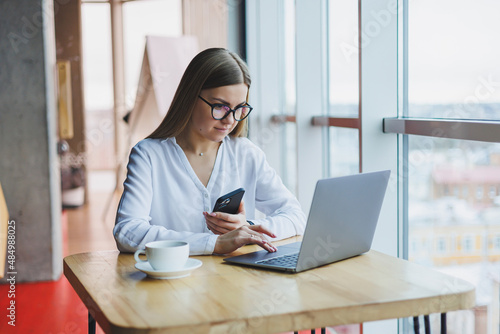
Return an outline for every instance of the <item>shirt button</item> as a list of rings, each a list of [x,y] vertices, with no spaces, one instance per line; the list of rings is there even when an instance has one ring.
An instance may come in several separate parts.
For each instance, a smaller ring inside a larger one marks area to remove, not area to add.
[[[204,196],[206,198],[208,198],[208,194],[206,192]]]
[[[205,211],[209,212],[207,211],[209,211],[209,207],[205,207]]]

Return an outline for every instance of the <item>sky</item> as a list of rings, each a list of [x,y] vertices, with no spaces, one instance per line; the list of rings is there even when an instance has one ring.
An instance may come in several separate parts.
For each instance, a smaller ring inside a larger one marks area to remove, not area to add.
[[[476,98],[481,103],[500,102],[500,40],[498,36],[500,32],[500,0],[409,0],[409,101],[416,103],[463,103]]]

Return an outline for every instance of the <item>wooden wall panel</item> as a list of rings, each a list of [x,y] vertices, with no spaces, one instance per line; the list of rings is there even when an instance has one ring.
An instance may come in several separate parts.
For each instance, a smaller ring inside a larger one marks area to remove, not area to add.
[[[226,0],[183,0],[182,6],[183,14],[183,33],[186,35],[192,35],[196,36],[201,50],[212,47],[227,47],[228,9]]]

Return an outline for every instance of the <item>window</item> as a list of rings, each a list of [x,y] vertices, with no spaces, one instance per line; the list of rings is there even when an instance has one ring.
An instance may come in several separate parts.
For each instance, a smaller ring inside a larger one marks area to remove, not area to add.
[[[296,9],[294,0],[279,0],[281,1],[265,2],[259,1],[247,2],[246,8],[247,16],[247,60],[252,78],[252,86],[250,92],[250,102],[254,108],[249,124],[249,137],[266,152],[268,161],[279,173],[284,183],[288,189],[298,195],[297,173],[297,144],[296,107],[297,103],[296,94],[296,46],[295,42],[296,26]]]
[[[408,97],[409,101],[408,116],[417,117],[470,119],[500,119],[500,67],[497,66],[500,53],[500,43],[496,43],[496,32],[500,30],[498,15],[500,11],[500,3],[486,0],[474,1],[465,0],[455,1],[439,1],[423,0],[409,4],[408,13],[408,25],[409,60],[408,67]]]
[[[479,273],[480,291],[487,291],[492,280],[477,267],[484,263],[497,274],[500,259],[497,253],[481,244],[498,234],[499,185],[500,147],[500,46],[494,33],[500,29],[498,4],[485,0],[473,1],[467,0],[453,1],[363,0],[359,1],[325,0],[317,2],[297,0],[292,2],[295,11],[294,50],[290,49],[293,56],[295,83],[295,117],[284,118],[295,122],[290,154],[286,163],[296,169],[296,191],[304,210],[308,212],[315,181],[322,177],[385,169],[390,169],[392,173],[373,244],[374,249],[405,258],[459,277],[465,277],[466,273]],[[283,86],[274,82],[277,68],[283,65],[284,45],[274,34],[284,25],[279,12],[286,0],[247,2],[250,69],[256,71],[256,99],[262,102],[260,115],[252,119],[253,130],[259,137],[259,129],[269,127],[268,114],[286,114],[277,99]],[[486,321],[472,312],[455,313],[449,317],[448,328],[458,327],[465,333],[474,333],[474,323],[498,323],[498,315],[490,311]],[[404,319],[403,326],[366,324],[366,331],[390,333],[409,330]],[[269,144],[264,150],[271,159],[282,156],[283,152]],[[499,300],[480,306],[491,310]]]
[[[296,114],[296,104],[295,59],[295,9],[294,2],[290,0],[282,1],[283,21],[282,49],[285,51],[282,55],[283,59],[280,75],[284,84],[284,90],[281,91],[281,98],[283,106],[281,115],[290,121],[283,123],[282,150],[283,155],[281,169],[285,184],[292,192],[297,193],[297,170],[296,159],[297,161],[296,124],[294,121]]]
[[[437,241],[437,252],[441,254],[446,253],[447,249],[446,244],[446,238],[442,237],[439,237]]]
[[[329,141],[329,168],[328,175],[332,177],[346,175],[355,174],[359,172],[359,130],[355,129],[335,127],[331,127],[328,129]]]
[[[464,333],[473,333],[480,328],[487,328],[489,322],[498,323],[499,317],[498,312],[490,312],[498,303],[499,296],[492,297],[481,293],[493,288],[500,269],[500,260],[490,248],[482,244],[484,240],[489,240],[500,226],[500,220],[495,219],[498,206],[495,201],[500,165],[496,158],[500,149],[500,91],[498,63],[500,56],[500,43],[496,42],[495,33],[500,27],[497,15],[500,4],[485,0],[475,1],[433,1],[427,0],[412,2],[403,0],[399,4],[404,8],[399,15],[399,105],[398,120],[401,131],[392,131],[403,135],[399,137],[401,147],[399,158],[403,163],[400,173],[403,180],[402,186],[403,230],[408,231],[402,242],[407,244],[415,233],[421,234],[424,227],[429,235],[437,229],[456,233],[455,251],[442,253],[445,257],[437,258],[431,253],[408,254],[409,259],[472,282],[476,285],[478,309],[470,312],[459,312],[449,317],[448,328],[458,327]],[[469,317],[475,318],[475,326],[462,326]],[[484,309],[488,310],[487,316],[481,315]],[[386,118],[386,125],[392,122]],[[419,208],[419,214],[412,208]]]
[[[497,194],[496,187],[492,185],[488,187],[490,188],[489,189],[488,196],[490,199],[494,199],[495,198]]]
[[[279,171],[284,181],[289,179],[281,167],[286,160],[286,168],[295,169],[296,194],[307,215],[316,183],[319,178],[357,173],[362,171],[392,169],[393,175],[380,217],[373,248],[389,254],[397,255],[398,240],[397,215],[397,166],[396,157],[383,147],[391,146],[396,151],[397,142],[381,132],[381,112],[392,112],[386,116],[397,116],[396,84],[385,80],[397,76],[396,70],[390,63],[397,60],[397,48],[394,44],[392,57],[382,53],[360,58],[360,18],[365,17],[377,29],[381,28],[377,15],[373,16],[371,4],[365,9],[367,15],[362,15],[364,1],[336,0],[311,1],[307,0],[278,1],[256,0],[246,2],[247,18],[247,58],[252,75],[252,96],[255,100],[255,110],[250,123],[250,136],[265,152],[271,165]],[[293,59],[295,115],[284,115],[280,94],[288,84],[279,73],[285,61],[284,55]],[[282,32],[284,20],[283,16],[289,2],[294,10],[294,35]],[[373,323],[365,324],[368,334],[374,325],[377,332],[391,333],[397,326],[396,320],[389,323],[390,331]],[[282,138],[290,139],[290,148],[295,146],[295,152],[284,159],[281,142]],[[293,136],[282,136],[282,125],[275,121],[285,122],[294,129]],[[293,48],[285,54],[281,36],[292,39]],[[364,30],[370,34],[371,40],[366,43],[370,50],[377,47],[377,40],[371,30]],[[380,36],[396,32],[393,26],[386,29],[386,22],[376,35]],[[389,20],[391,25],[396,25],[397,17],[391,6]],[[423,238],[416,247],[431,248],[432,244]],[[387,89],[385,93],[370,94],[374,87]],[[376,135],[367,141],[362,137],[365,133]],[[361,59],[364,59],[365,73],[361,75]],[[361,96],[363,81],[368,85]],[[384,3],[383,10],[387,11],[388,6]],[[271,132],[273,140],[267,140]],[[359,114],[362,108],[364,117]],[[366,71],[370,67],[375,71]]]
[[[328,69],[327,88],[328,97],[327,114],[333,121],[326,134],[328,139],[326,144],[329,148],[327,152],[329,156],[327,163],[327,176],[339,176],[359,173],[359,155],[360,147],[359,137],[360,133],[359,125],[353,128],[339,126],[338,120],[344,118],[359,119],[359,84],[358,19],[358,2],[346,0],[331,0],[326,2],[328,9],[328,15],[326,20],[327,32],[327,61],[326,65]]]
[[[149,0],[145,1],[123,2],[123,15],[125,67],[126,95],[125,102],[128,108],[132,108],[136,97],[140,71],[144,54],[145,42],[146,35],[165,36],[181,36],[182,32],[182,9],[180,0]]]
[[[112,58],[111,41],[110,8],[108,3],[82,3],[81,9],[82,15],[82,59],[83,73],[86,139],[86,165],[89,170],[99,170],[115,168],[114,140],[113,117],[113,105],[114,101],[113,93]]]
[[[500,251],[500,235],[498,235],[493,238],[493,247],[495,250]]]
[[[463,247],[464,253],[470,253],[473,251],[474,247],[474,240],[472,236],[465,236],[463,240]]]
[[[123,13],[123,28],[124,50],[116,50],[115,64],[122,64],[118,59],[124,58],[124,79],[119,81],[125,86],[123,94],[119,84],[113,88],[113,77],[111,15],[110,4],[108,0],[101,1],[82,1],[82,31],[84,82],[86,122],[86,147],[88,160],[87,164],[88,168],[96,170],[112,169],[116,167],[116,161],[115,149],[120,153],[125,137],[120,134],[124,123],[119,115],[132,108],[136,97],[140,71],[143,56],[146,35],[158,35],[181,36],[181,0],[147,0],[130,2],[126,1],[118,1],[114,3]],[[117,77],[122,77],[120,69],[115,68]],[[116,45],[122,45],[117,39]],[[115,97],[118,103],[114,103]]]
[[[347,0],[331,0],[327,2],[328,10],[327,27],[328,25],[328,76],[329,104],[328,115],[338,117],[358,117],[359,111],[359,63],[358,40],[358,2]]]

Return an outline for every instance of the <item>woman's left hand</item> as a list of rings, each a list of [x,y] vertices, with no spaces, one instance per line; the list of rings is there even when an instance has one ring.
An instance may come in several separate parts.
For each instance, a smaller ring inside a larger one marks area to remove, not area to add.
[[[240,227],[249,225],[247,222],[246,217],[243,200],[240,204],[237,214],[231,214],[220,212],[211,212],[213,213],[203,212],[206,219],[206,223],[208,227],[214,234],[220,235],[234,230]]]

